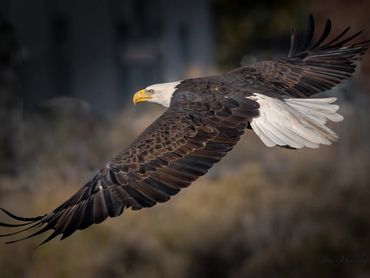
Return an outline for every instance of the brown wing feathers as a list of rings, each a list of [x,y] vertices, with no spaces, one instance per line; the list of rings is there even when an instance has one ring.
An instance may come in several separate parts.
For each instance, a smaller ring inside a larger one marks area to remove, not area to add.
[[[119,155],[105,167],[90,181],[69,199],[49,214],[34,218],[22,218],[3,210],[9,216],[21,224],[0,223],[0,226],[25,228],[14,233],[5,234],[0,236],[8,236],[27,231],[34,232],[24,237],[9,243],[14,242],[38,235],[52,229],[53,232],[42,244],[61,234],[63,240],[78,229],[84,229],[95,223],[100,223],[108,217],[114,217],[120,215],[125,208],[139,209],[145,207],[150,207],[159,202],[165,202],[172,196],[204,174],[230,150],[243,133],[249,118],[258,115],[258,104],[248,99],[239,99],[223,98],[218,100],[212,97],[212,103],[195,101],[186,103],[186,107],[171,107],[149,127],[143,133],[127,150]]]
[[[288,57],[289,58],[276,61],[267,61],[258,63],[250,67],[253,69],[255,74],[260,76],[265,82],[269,82],[280,91],[295,97],[307,97],[330,89],[352,75],[356,67],[356,63],[366,51],[369,45],[369,41],[364,41],[356,43],[349,43],[354,39],[360,35],[362,31],[356,33],[350,36],[346,37],[345,36],[351,28],[349,27],[332,39],[325,43],[330,34],[331,28],[331,24],[330,20],[327,21],[323,32],[315,44],[312,41],[314,30],[314,22],[311,15],[305,42],[301,48],[299,46],[298,38],[293,32],[291,46]]]

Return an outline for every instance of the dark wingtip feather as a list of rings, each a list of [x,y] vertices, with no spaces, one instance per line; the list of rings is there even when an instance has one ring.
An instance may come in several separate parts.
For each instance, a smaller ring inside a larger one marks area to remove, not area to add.
[[[2,211],[6,214],[12,218],[16,220],[25,222],[25,221],[29,222],[41,220],[44,216],[31,217],[30,219],[30,217],[26,218],[27,217],[22,217],[15,215],[7,210],[3,208],[0,208],[1,212]]]
[[[45,216],[29,217],[21,217],[14,214],[3,208],[0,208],[1,212],[2,211],[11,218],[15,220],[23,222],[24,223],[19,223],[13,224],[0,222],[0,226],[3,227],[15,228],[20,227],[24,227],[24,228],[17,231],[4,234],[0,234],[0,237],[8,237],[22,233],[28,231],[33,231],[39,228],[43,225],[42,218]],[[33,236],[37,234],[40,230],[32,234],[20,239],[5,242],[7,243],[5,244],[9,244],[17,242]]]
[[[0,226],[3,227],[20,227],[28,225],[32,223],[34,222],[23,223],[19,224],[12,224],[1,222],[0,221]]]
[[[35,231],[35,232],[30,234],[26,236],[15,240],[7,241],[6,244],[10,244],[19,242],[36,236],[45,232],[49,230],[50,228],[47,226],[44,227],[39,230]],[[41,223],[40,227],[43,224],[45,223]]]
[[[303,50],[306,50],[308,48],[312,41],[314,33],[315,27],[314,18],[312,14],[310,14],[309,17],[307,29],[305,37],[306,37],[305,41],[302,47]]]
[[[326,22],[323,33],[322,34],[318,41],[309,49],[312,50],[313,50],[320,46],[323,41],[327,38],[331,30],[331,21],[329,18]]]
[[[342,38],[351,28],[351,26],[349,26],[344,30],[340,33],[340,34],[330,41],[325,44],[325,45],[321,47],[322,49],[330,47],[332,44]]]
[[[364,30],[360,30],[360,31],[345,39],[344,39],[341,41],[335,44],[330,46],[331,47],[340,47],[344,45],[346,43],[352,40],[357,37],[364,32],[362,31]]]
[[[352,45],[350,46],[355,47],[364,47],[364,51],[365,50],[370,46],[370,40],[366,40],[366,41],[359,42]]]
[[[315,25],[313,16],[310,13],[306,34],[306,38],[302,48],[298,51],[297,42],[297,36],[292,32],[292,38],[291,47],[289,53],[288,58],[295,56],[300,56],[301,59],[305,57],[311,53],[323,53],[323,51],[329,51],[336,50],[341,51],[340,49],[356,48],[363,48],[354,50],[358,52],[359,55],[354,55],[351,59],[355,59],[364,54],[364,53],[369,46],[369,40],[350,44],[350,42],[359,36],[363,31],[362,30],[348,37],[345,37],[351,27],[349,26],[343,30],[340,34],[336,36],[328,42],[325,42],[329,36],[332,28],[332,24],[330,19],[327,20],[323,31],[319,39],[310,47],[312,43],[313,36],[315,32]]]
[[[36,223],[34,222],[29,223],[26,225],[30,225],[32,226],[30,226],[15,232],[11,233],[4,234],[0,234],[0,237],[6,237],[11,236],[22,233],[23,232],[30,230],[35,229],[42,225],[43,223],[39,221],[37,222]],[[32,225],[30,224],[34,224]]]

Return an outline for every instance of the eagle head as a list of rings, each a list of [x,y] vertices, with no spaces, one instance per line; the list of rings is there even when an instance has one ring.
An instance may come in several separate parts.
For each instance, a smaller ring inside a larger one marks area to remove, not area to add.
[[[133,97],[133,103],[135,104],[141,102],[150,102],[159,104],[165,107],[169,107],[173,93],[176,91],[177,87],[181,82],[182,81],[175,81],[177,82],[172,82],[157,84],[152,85],[145,88],[136,92]]]

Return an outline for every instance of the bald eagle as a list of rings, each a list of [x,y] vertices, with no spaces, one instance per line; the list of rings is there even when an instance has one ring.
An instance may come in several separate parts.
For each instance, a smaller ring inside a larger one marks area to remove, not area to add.
[[[314,35],[314,22],[311,16],[305,42],[299,47],[296,35],[292,34],[291,46],[288,57],[274,61],[263,61],[252,65],[240,67],[224,74],[153,85],[137,92],[133,97],[133,103],[152,102],[167,107],[166,111],[140,134],[135,141],[98,171],[95,176],[71,197],[52,211],[44,215],[30,218],[20,217],[4,209],[0,209],[7,215],[19,223],[0,223],[2,227],[21,228],[14,232],[0,235],[6,237],[22,233],[30,232],[19,239],[8,241],[10,243],[33,237],[53,229],[53,232],[41,244],[45,243],[59,235],[64,239],[76,231],[104,221],[108,217],[117,217],[127,208],[137,210],[167,201],[174,195],[204,174],[233,148],[247,128],[253,130],[267,147],[278,146],[290,148],[318,148],[320,144],[329,145],[338,139],[338,135],[326,126],[327,121],[339,122],[344,118],[336,112],[339,107],[333,104],[337,98],[309,98],[313,95],[329,90],[354,73],[356,65],[367,49],[370,41],[352,42],[361,32],[346,37],[349,27],[335,37],[328,39],[332,23],[327,20],[323,33],[316,42],[312,42]]]

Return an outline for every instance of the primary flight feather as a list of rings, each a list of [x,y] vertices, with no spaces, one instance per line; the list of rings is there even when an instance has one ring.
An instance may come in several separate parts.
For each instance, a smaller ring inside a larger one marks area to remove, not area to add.
[[[133,98],[134,103],[146,101],[160,104],[168,108],[165,112],[139,135],[135,141],[97,172],[95,176],[70,198],[51,212],[41,216],[30,218],[19,217],[4,209],[2,211],[19,223],[0,223],[0,226],[21,229],[14,232],[0,235],[6,237],[28,232],[30,233],[7,243],[11,243],[38,235],[50,230],[54,231],[42,243],[46,242],[59,235],[64,239],[76,231],[104,221],[108,217],[116,217],[129,207],[135,210],[153,206],[159,202],[165,202],[199,177],[207,173],[209,169],[232,149],[247,128],[252,129],[267,146],[280,146],[290,148],[300,148],[304,147],[317,148],[321,144],[330,144],[338,139],[337,135],[325,125],[327,121],[339,122],[344,118],[336,112],[339,107],[333,104],[336,98],[308,98],[313,95],[330,89],[352,75],[356,67],[356,63],[366,51],[369,41],[355,43],[351,42],[359,33],[346,37],[349,28],[330,40],[328,40],[332,23],[328,20],[322,34],[317,42],[313,43],[314,31],[314,23],[311,16],[305,43],[300,49],[294,33],[288,58],[272,61],[265,61],[249,66],[243,66],[222,75],[198,78],[153,85],[137,92]]]

